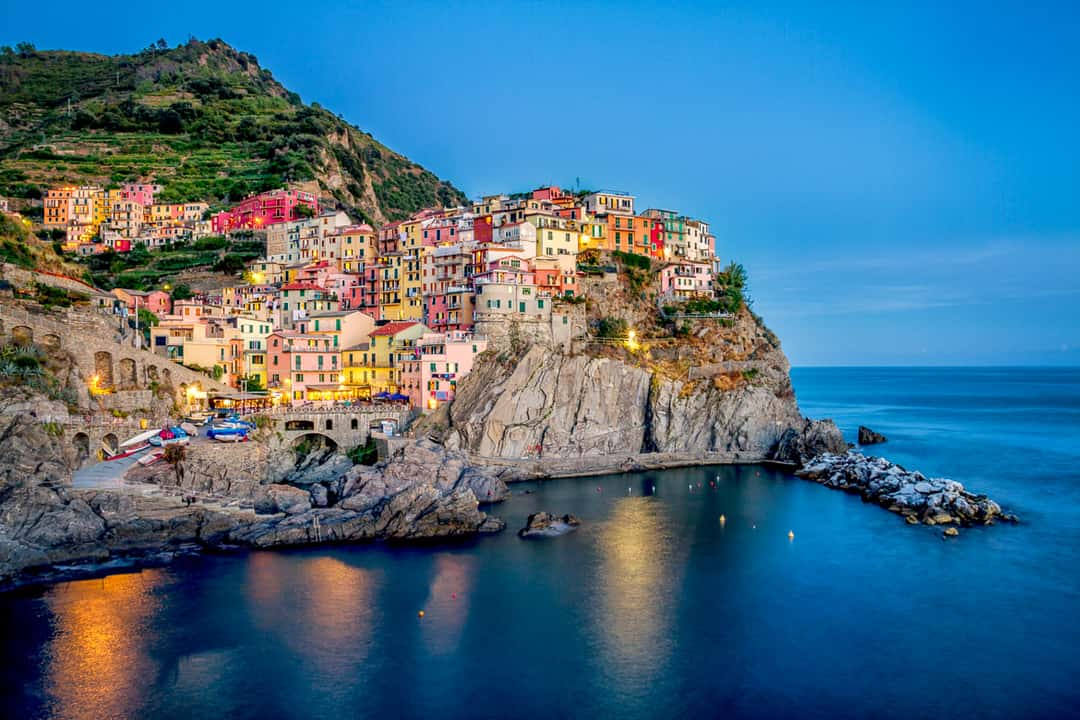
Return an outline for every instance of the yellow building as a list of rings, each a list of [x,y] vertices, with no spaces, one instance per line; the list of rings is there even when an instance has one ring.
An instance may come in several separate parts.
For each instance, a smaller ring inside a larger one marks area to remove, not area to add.
[[[402,320],[402,306],[401,299],[404,270],[404,255],[398,252],[384,254],[380,259],[380,263],[376,270],[377,274],[377,288],[379,299],[379,309],[382,319],[391,320]]]
[[[366,343],[361,342],[348,348],[342,353],[346,386],[355,391],[356,397],[369,397],[382,393],[398,393],[401,387],[401,372],[404,362],[413,359],[416,341],[430,330],[421,323],[411,321],[389,322],[372,330]]]
[[[403,258],[402,267],[401,301],[400,320],[423,320],[422,276],[423,256],[421,248],[409,251]]]
[[[236,318],[237,327],[243,349],[243,366],[239,375],[249,377],[257,377],[261,388],[267,388],[266,356],[267,350],[267,341],[273,330],[273,326],[268,320],[248,315],[241,315]]]

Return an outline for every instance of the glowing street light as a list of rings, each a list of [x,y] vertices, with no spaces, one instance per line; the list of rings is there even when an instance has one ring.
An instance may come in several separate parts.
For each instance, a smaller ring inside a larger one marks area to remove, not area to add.
[[[638,350],[640,346],[636,339],[636,331],[632,329],[628,331],[627,337],[625,342],[625,346],[632,352]]]

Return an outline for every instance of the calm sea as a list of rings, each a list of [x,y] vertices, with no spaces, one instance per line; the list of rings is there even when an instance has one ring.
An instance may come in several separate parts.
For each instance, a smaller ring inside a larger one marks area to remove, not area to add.
[[[506,534],[451,547],[398,548],[379,545],[203,558],[168,567],[0,595],[0,717],[351,718],[925,717],[1056,718],[1080,715],[1080,369],[799,369],[793,373],[801,406],[809,415],[834,417],[850,436],[861,422],[890,437],[876,452],[928,474],[950,476],[991,495],[1023,519],[1022,525],[964,530],[957,540],[944,541],[937,529],[907,526],[898,517],[847,495],[761,468],[695,469],[521,485],[512,501],[495,509],[512,527]],[[540,509],[579,514],[585,525],[571,536],[541,541],[520,541],[512,531]]]

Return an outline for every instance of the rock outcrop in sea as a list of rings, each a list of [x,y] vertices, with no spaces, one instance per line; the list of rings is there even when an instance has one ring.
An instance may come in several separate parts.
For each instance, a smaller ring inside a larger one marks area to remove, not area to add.
[[[878,444],[887,442],[887,437],[865,426],[860,425],[857,432],[857,441],[859,445],[865,445]]]
[[[913,524],[921,522],[930,525],[989,525],[998,520],[1017,522],[1016,516],[1005,512],[997,503],[986,496],[967,491],[961,483],[949,479],[929,478],[917,471],[911,472],[883,458],[866,456],[853,450],[842,454],[824,453],[796,472],[796,476],[820,483],[828,487],[858,494],[866,501],[875,503],[893,512],[903,515],[908,522]]]
[[[530,515],[527,519],[525,527],[518,531],[518,535],[523,538],[544,537],[554,537],[565,534],[577,529],[581,523],[580,519],[570,513],[559,516],[544,512],[539,512]]]

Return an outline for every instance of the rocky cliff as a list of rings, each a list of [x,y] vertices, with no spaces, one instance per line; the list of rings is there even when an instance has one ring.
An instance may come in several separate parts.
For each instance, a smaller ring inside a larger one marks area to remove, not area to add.
[[[497,344],[463,382],[449,410],[427,422],[448,447],[464,449],[477,461],[527,458],[555,461],[608,455],[622,463],[623,458],[658,453],[747,461],[773,459],[800,464],[820,452],[845,450],[843,438],[833,423],[808,421],[799,410],[789,376],[789,364],[775,336],[745,307],[729,320],[699,322],[678,337],[665,336],[657,327],[648,327],[648,304],[643,314],[639,309],[631,327],[647,327],[637,348],[626,343],[580,340],[565,344],[535,342],[515,349],[512,342]]]

